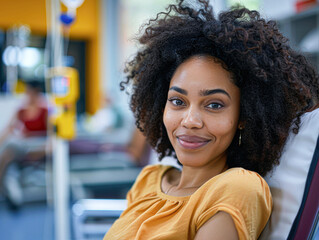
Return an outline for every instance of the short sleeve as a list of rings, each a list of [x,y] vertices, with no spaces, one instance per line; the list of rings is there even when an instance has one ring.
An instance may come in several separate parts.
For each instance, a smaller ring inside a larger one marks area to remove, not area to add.
[[[151,165],[144,167],[138,176],[135,182],[132,187],[127,194],[126,199],[127,197],[128,205],[129,205],[137,199],[151,192],[156,189],[156,178],[160,169],[160,165]]]
[[[219,177],[212,185],[207,184],[201,197],[203,200],[200,205],[197,212],[199,213],[196,224],[196,231],[207,221],[219,211],[223,211],[231,215],[236,227],[240,239],[257,239],[265,226],[271,214],[272,204],[271,194],[268,186],[264,179],[256,173],[239,168],[235,168]],[[211,188],[213,184],[215,188]]]

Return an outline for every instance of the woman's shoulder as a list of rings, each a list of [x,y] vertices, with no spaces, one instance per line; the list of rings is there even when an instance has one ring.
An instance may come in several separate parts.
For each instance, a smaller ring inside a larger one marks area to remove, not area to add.
[[[147,177],[160,174],[160,173],[164,173],[167,170],[173,167],[171,166],[157,164],[153,165],[148,165],[143,168],[138,178]]]
[[[241,168],[231,168],[213,178],[204,184],[200,192],[201,198],[205,199],[214,200],[213,202],[225,203],[238,202],[236,203],[248,201],[249,202],[257,199],[261,200],[261,199],[271,205],[271,194],[270,189],[267,183],[258,173]]]
[[[137,178],[134,184],[129,192],[127,197],[130,202],[134,201],[136,199],[147,195],[156,193],[158,186],[159,183],[160,185],[161,176],[172,166],[156,165],[148,165],[143,168]]]
[[[141,187],[145,188],[152,187],[155,183],[155,185],[160,181],[161,177],[167,170],[171,168],[171,166],[167,166],[158,164],[156,165],[148,165],[143,168],[137,178],[134,185],[136,186],[134,187]]]
[[[197,220],[196,225],[198,229],[210,218],[219,211],[223,211],[231,215],[235,223],[237,229],[244,238],[248,239],[250,232],[258,227],[257,236],[266,223],[270,215],[272,207],[272,200],[270,190],[268,185],[266,182],[258,173],[240,168],[232,168],[216,176],[204,184],[202,189],[198,193],[196,200],[198,205],[195,216]]]
[[[261,176],[256,172],[244,169],[245,168],[241,168],[237,167],[239,168],[231,168],[226,171],[219,176],[218,181],[222,184],[230,184],[230,186],[238,187],[241,186],[245,188],[269,188],[267,183],[262,176]]]

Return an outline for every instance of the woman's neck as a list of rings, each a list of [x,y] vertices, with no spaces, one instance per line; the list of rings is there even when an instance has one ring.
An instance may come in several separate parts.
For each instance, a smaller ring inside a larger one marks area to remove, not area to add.
[[[228,168],[226,163],[225,162],[223,163],[219,163],[213,166],[206,166],[199,168],[198,167],[194,167],[184,166],[180,175],[179,184],[178,182],[177,189],[181,188],[198,187],[202,186],[203,184],[212,178],[219,174],[223,172]]]
[[[176,196],[185,196],[190,195],[193,193],[206,182],[215,176],[227,170],[228,169],[226,161],[216,161],[218,162],[211,163],[202,167],[184,166],[181,172],[176,169],[168,172],[163,183],[162,184],[164,192],[169,195]]]

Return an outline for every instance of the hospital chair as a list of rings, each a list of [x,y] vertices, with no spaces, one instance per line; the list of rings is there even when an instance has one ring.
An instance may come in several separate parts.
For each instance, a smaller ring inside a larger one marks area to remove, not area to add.
[[[14,161],[9,164],[6,169],[4,173],[3,180],[3,186],[4,196],[6,201],[8,205],[11,210],[15,210],[19,208],[22,204],[30,202],[44,201],[46,198],[46,179],[45,168],[46,156],[41,154],[35,158],[34,156],[30,157],[30,155],[34,155],[32,151],[31,151],[18,161]]]
[[[142,168],[144,166],[149,162],[150,156],[150,148],[146,141],[144,136],[138,130],[134,128],[129,135],[127,130],[123,129],[107,136],[112,138],[107,141],[103,140],[100,150],[86,154],[75,154],[71,155],[70,168],[70,173],[72,192],[75,199],[92,198],[125,198],[127,192],[131,187]]]
[[[123,150],[125,145],[130,139],[131,134],[129,130],[124,128],[97,135],[79,134],[76,141],[81,142],[74,147],[70,141],[70,160],[69,164],[70,170],[69,174],[70,178],[70,186],[72,201],[83,198],[96,197],[96,195],[101,195],[101,197],[125,197],[126,193],[134,182],[142,167],[134,165],[133,161],[128,153]],[[43,156],[38,159],[29,159],[27,156],[17,161],[12,162],[7,168],[4,175],[4,179],[5,197],[11,209],[16,209],[20,207],[25,203],[37,201],[44,201],[51,197],[52,175],[52,161],[51,156],[47,157]],[[116,146],[112,151],[104,152],[99,149],[104,144],[110,144]],[[45,161],[46,157],[49,161]]]
[[[280,161],[280,165],[273,170],[270,174],[266,176],[266,180],[270,186],[273,198],[273,211],[269,221],[258,240],[315,240],[319,239],[318,225],[319,213],[319,117],[319,109],[316,109],[311,112],[305,113],[302,117],[300,126],[300,130],[298,134],[290,133],[285,145]],[[109,200],[99,200],[98,205],[95,200],[85,199],[74,204],[73,211],[74,229],[77,239],[85,240],[88,239],[101,239],[110,226],[110,222],[114,221],[125,207],[125,201],[121,200],[116,200],[109,202]],[[89,238],[94,233],[97,238]],[[94,220],[96,216],[97,221]]]

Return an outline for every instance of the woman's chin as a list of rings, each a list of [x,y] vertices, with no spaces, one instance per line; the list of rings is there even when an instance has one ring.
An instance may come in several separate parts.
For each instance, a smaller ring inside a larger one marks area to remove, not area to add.
[[[178,157],[179,162],[183,165],[184,168],[186,166],[191,167],[201,167],[206,165],[207,163],[207,161],[199,160],[199,158],[188,156],[180,156],[182,157]]]

